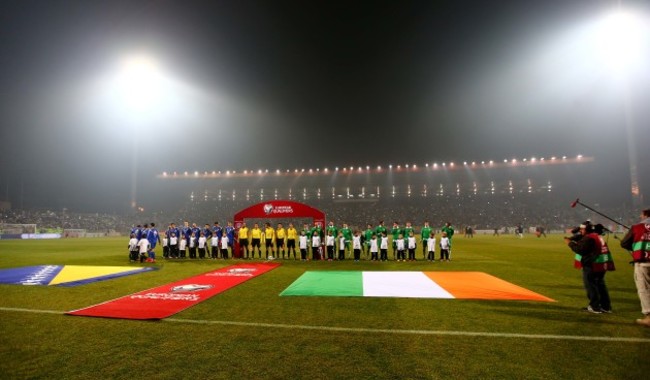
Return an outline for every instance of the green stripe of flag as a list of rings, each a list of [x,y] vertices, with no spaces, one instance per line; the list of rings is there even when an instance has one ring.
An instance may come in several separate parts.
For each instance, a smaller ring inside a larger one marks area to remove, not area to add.
[[[363,296],[363,283],[362,272],[356,271],[307,271],[279,295],[284,296],[311,296],[315,295],[320,296]]]

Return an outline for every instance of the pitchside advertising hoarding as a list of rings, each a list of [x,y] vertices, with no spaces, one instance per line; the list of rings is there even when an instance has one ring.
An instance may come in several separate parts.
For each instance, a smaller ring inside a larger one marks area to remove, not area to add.
[[[6,223],[0,222],[0,239],[4,240],[17,239],[57,239],[62,237],[59,229],[53,228],[37,228],[37,224],[11,223]]]
[[[38,234],[0,234],[0,240],[21,239],[58,239],[62,237],[62,235],[58,233],[42,233]]]

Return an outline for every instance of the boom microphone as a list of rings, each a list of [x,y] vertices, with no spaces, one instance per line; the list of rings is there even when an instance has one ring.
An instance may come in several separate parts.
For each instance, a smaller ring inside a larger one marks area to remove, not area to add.
[[[575,206],[579,204],[580,205],[593,212],[607,219],[624,228],[629,230],[631,228],[627,226],[594,209],[587,205],[586,205],[578,200],[580,199],[578,198],[573,202],[571,204],[571,208],[575,208]]]

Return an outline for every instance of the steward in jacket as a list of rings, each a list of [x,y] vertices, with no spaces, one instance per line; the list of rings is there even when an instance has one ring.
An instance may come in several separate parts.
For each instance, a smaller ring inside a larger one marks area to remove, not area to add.
[[[633,225],[626,235],[621,241],[621,247],[632,252],[632,257],[634,264],[634,278],[641,305],[642,311],[645,317],[641,319],[637,319],[636,323],[650,328],[650,208],[642,211],[640,223]]]

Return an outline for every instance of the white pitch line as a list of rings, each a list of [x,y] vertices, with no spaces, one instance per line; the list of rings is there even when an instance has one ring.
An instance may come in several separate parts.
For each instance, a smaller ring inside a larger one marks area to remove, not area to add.
[[[623,342],[646,343],[650,343],[650,339],[644,338],[636,338],[614,337],[592,336],[554,335],[507,333],[474,332],[466,331],[422,330],[373,329],[371,328],[357,328],[339,327],[319,326],[297,325],[277,324],[248,322],[222,321],[196,320],[168,318],[162,321],[167,322],[197,324],[214,324],[254,327],[293,329],[340,332],[372,333],[385,334],[425,335],[456,336],[483,337],[521,338],[528,339],[544,339],[567,340],[592,341]]]
[[[65,312],[50,310],[40,310],[32,309],[18,308],[14,308],[0,307],[0,311],[21,312],[33,313],[48,314],[62,314]]]
[[[382,329],[339,327],[298,325],[278,324],[251,322],[221,321],[213,320],[198,320],[171,318],[162,319],[163,322],[194,324],[207,324],[271,328],[303,330],[362,333],[387,334],[422,335],[455,336],[509,338],[536,339],[565,340],[588,341],[623,342],[636,343],[650,343],[650,339],[646,338],[638,338],[591,336],[530,334],[512,333],[501,333],[458,331],[430,330],[416,330]],[[18,308],[12,308],[0,307],[0,311],[37,313],[46,314],[63,314],[66,312],[50,310],[41,310]]]

